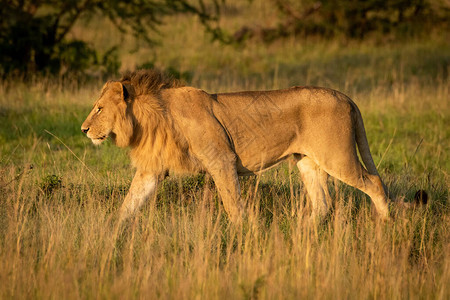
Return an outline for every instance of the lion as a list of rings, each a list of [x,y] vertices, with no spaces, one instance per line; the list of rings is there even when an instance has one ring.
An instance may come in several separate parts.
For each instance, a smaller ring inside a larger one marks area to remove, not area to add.
[[[210,94],[200,89],[186,86],[156,70],[142,70],[127,73],[118,81],[109,81],[105,84],[99,97],[81,128],[94,144],[100,144],[109,137],[119,147],[129,147],[131,159],[136,171],[129,190],[120,209],[120,219],[125,219],[134,213],[144,202],[155,194],[158,184],[167,173],[185,173],[206,172],[210,174],[217,188],[225,210],[232,222],[237,222],[242,218],[243,206],[240,200],[240,187],[238,176],[258,174],[289,158],[296,163],[312,206],[312,217],[322,218],[329,210],[327,180],[329,175],[367,194],[371,199],[379,216],[386,220],[389,216],[387,193],[372,158],[361,114],[357,106],[347,95],[331,89],[318,87],[293,87],[281,90],[239,92]],[[360,161],[357,154],[357,147],[364,165]]]

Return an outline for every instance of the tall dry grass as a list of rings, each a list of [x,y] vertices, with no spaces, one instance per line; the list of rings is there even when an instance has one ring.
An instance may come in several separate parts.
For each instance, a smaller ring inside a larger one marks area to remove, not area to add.
[[[167,187],[117,234],[114,229],[116,206],[123,196],[117,187],[107,190],[104,185],[83,185],[75,187],[61,187],[48,196],[33,186],[26,173],[2,189],[1,208],[0,279],[2,283],[0,290],[1,298],[169,298],[174,299],[211,298],[238,299],[275,298],[375,298],[388,299],[421,298],[447,299],[450,294],[448,283],[450,279],[450,252],[449,216],[424,208],[409,210],[394,208],[392,221],[382,222],[375,218],[369,204],[359,195],[347,194],[343,189],[327,221],[321,225],[309,222],[302,191],[293,202],[289,201],[290,194],[280,187],[264,186],[254,194],[256,181],[243,181],[249,217],[239,226],[230,224],[218,202],[216,193],[209,185],[181,183],[174,188]],[[16,178],[17,168],[8,169],[5,178]]]

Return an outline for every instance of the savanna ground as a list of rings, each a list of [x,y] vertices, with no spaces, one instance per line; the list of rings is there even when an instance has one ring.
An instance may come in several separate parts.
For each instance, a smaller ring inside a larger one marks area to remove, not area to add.
[[[224,46],[210,41],[200,25],[190,17],[175,18],[162,28],[161,46],[130,53],[134,42],[129,37],[111,36],[113,31],[111,24],[99,22],[97,30],[80,25],[72,32],[105,45],[119,42],[124,46],[121,55],[122,69],[129,69],[150,62],[163,69],[173,68],[181,72],[190,84],[210,92],[282,88],[294,85],[318,85],[337,89],[351,96],[361,109],[374,159],[393,196],[409,203],[418,189],[426,189],[430,198],[428,206],[406,210],[396,205],[392,206],[392,220],[380,223],[367,196],[338,182],[330,181],[330,191],[335,200],[331,213],[323,224],[315,225],[307,221],[309,206],[296,170],[284,164],[260,176],[241,179],[244,200],[248,208],[248,218],[239,227],[229,223],[213,185],[208,176],[170,177],[161,185],[156,199],[149,201],[115,238],[114,231],[117,210],[125,195],[133,175],[126,152],[109,143],[96,148],[79,130],[104,82],[95,80],[82,84],[66,79],[37,78],[26,84],[10,79],[0,82],[0,298],[170,298],[174,299],[335,298],[373,299],[416,298],[450,299],[450,214],[448,198],[449,178],[449,95],[450,45],[446,36],[431,33],[427,38],[393,41],[344,42],[336,40],[289,38],[269,45],[253,42],[245,47]],[[256,11],[247,11],[226,19],[237,26]],[[256,12],[262,17],[271,13],[262,4]]]

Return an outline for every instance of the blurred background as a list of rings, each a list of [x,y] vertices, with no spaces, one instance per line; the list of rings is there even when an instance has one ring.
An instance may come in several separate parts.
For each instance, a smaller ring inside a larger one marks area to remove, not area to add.
[[[407,69],[408,74],[420,77],[425,74],[435,79],[447,77],[450,58],[450,2],[446,0],[372,0],[332,1],[254,0],[248,1],[226,0],[162,0],[106,1],[92,0],[76,1],[46,0],[2,1],[0,12],[0,73],[1,77],[38,75],[53,76],[74,76],[79,79],[107,78],[116,76],[122,71],[156,66],[194,84],[210,77],[232,86],[235,80],[245,87],[256,86],[264,82],[267,88],[285,87],[294,84],[323,84],[343,88],[346,83],[360,85],[375,84],[387,79],[385,73],[394,67]],[[360,74],[369,64],[379,75],[370,83]]]

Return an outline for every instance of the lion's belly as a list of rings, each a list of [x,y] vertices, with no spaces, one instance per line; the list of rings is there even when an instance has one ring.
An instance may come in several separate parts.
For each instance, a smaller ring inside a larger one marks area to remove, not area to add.
[[[292,146],[297,137],[296,133],[295,126],[286,126],[286,123],[281,121],[274,123],[266,124],[263,122],[255,127],[249,128],[248,123],[242,123],[238,126],[235,126],[230,133],[231,137],[232,145],[237,157],[237,163],[238,173],[245,175],[258,173],[272,167],[285,159],[293,153]]]
[[[238,159],[237,164],[237,171],[238,175],[244,176],[249,175],[253,175],[258,174],[267,170],[277,165],[288,158],[289,156],[290,155],[277,159],[275,159],[270,162],[262,163],[258,163],[246,164],[246,167],[242,162],[242,161]]]

